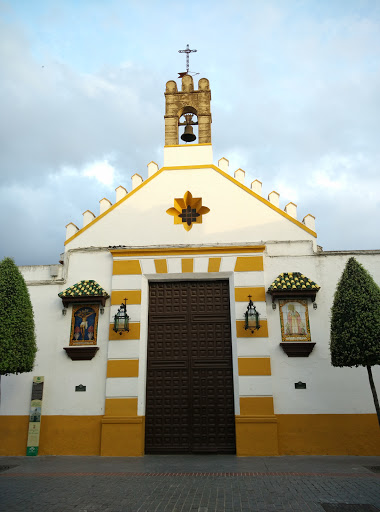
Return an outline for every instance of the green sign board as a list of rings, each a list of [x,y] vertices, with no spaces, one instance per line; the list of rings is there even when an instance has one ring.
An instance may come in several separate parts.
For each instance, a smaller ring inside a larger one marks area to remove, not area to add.
[[[40,433],[41,416],[43,393],[44,381],[44,377],[38,376],[33,378],[31,402],[29,421],[28,438],[27,443],[27,447],[26,456],[38,456],[39,439]]]

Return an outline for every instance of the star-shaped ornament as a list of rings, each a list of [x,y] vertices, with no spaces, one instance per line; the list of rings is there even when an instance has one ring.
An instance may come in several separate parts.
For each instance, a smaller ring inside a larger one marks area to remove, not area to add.
[[[208,207],[202,206],[202,198],[193,198],[191,193],[187,190],[183,198],[174,198],[174,207],[168,209],[166,213],[174,217],[174,224],[182,224],[186,231],[189,231],[194,223],[202,224],[202,215],[207,214],[210,210]]]

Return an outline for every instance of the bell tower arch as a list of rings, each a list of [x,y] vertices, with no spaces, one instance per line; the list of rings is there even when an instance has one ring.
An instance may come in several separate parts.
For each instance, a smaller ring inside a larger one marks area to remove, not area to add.
[[[211,92],[208,79],[202,77],[198,82],[198,89],[194,90],[193,76],[185,74],[182,78],[182,86],[181,91],[178,91],[176,82],[172,80],[168,81],[166,85],[165,96],[165,146],[179,145],[179,126],[193,124],[198,124],[198,144],[211,144],[211,122],[212,122],[210,105],[211,101]],[[191,114],[197,118],[196,122],[190,120]],[[187,121],[181,123],[180,119],[183,115]]]

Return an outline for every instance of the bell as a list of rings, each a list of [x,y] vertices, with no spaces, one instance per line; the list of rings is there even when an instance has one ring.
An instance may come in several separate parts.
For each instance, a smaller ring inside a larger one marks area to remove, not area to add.
[[[191,125],[186,125],[185,128],[184,132],[181,137],[182,140],[186,142],[191,142],[195,140],[196,138],[196,137],[193,132],[193,129]]]

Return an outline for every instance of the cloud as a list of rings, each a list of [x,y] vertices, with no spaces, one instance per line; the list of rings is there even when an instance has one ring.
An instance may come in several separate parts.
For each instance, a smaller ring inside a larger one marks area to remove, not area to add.
[[[272,189],[280,192],[282,208],[290,201],[297,203],[299,219],[308,213],[315,214],[321,244],[325,249],[380,248],[379,214],[380,162],[378,113],[380,109],[380,21],[379,9],[368,3],[344,2],[286,2],[238,1],[234,3],[212,1],[206,4],[197,0],[185,7],[169,0],[164,10],[153,2],[122,2],[113,0],[105,6],[91,2],[46,3],[44,8],[23,9],[7,3],[0,29],[0,171],[0,192],[9,214],[0,228],[8,245],[1,250],[15,256],[18,263],[42,263],[56,260],[64,239],[64,225],[71,221],[80,225],[82,212],[89,209],[97,213],[99,199],[105,196],[112,200],[115,186],[122,185],[130,190],[130,177],[136,172],[146,177],[146,163],[153,160],[163,164],[164,126],[164,84],[185,66],[183,55],[178,53],[178,28],[185,20],[191,31],[190,45],[199,50],[191,56],[190,68],[211,79],[214,161],[224,156],[230,160],[230,174],[240,167],[245,170],[248,185],[255,179],[262,181],[264,198]],[[166,22],[170,10],[171,22]]]

